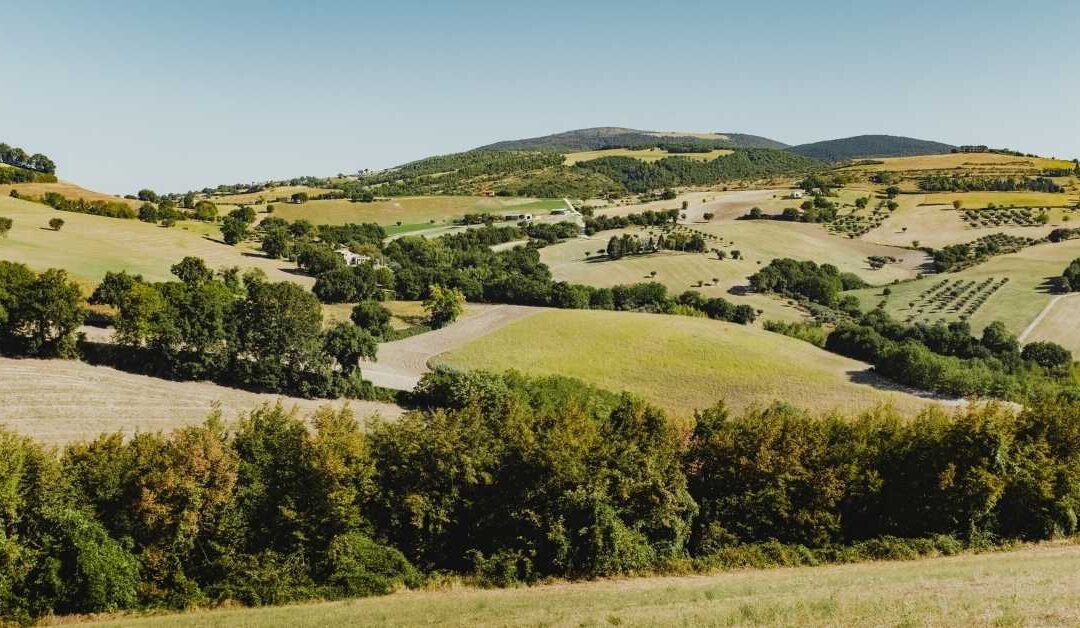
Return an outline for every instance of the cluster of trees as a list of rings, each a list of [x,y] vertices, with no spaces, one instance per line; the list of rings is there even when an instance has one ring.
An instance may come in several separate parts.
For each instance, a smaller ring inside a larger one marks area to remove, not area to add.
[[[840,294],[846,290],[862,288],[869,286],[863,280],[853,273],[840,272],[838,268],[830,264],[817,264],[811,261],[799,261],[788,258],[779,258],[773,260],[748,279],[751,287],[758,292],[775,293],[796,299],[804,299],[827,307],[858,311],[858,300],[853,296]]]
[[[1080,391],[1068,384],[1072,369],[1072,353],[1053,343],[1045,342],[1031,343],[1021,348],[1015,337],[999,321],[987,326],[978,339],[972,335],[970,326],[965,322],[905,325],[892,319],[880,309],[861,315],[858,320],[839,324],[826,340],[825,348],[830,351],[871,363],[880,374],[900,383],[921,389],[950,395],[987,397],[1025,402],[1039,392],[1071,388],[1080,396]]]
[[[118,201],[96,200],[89,200],[81,198],[71,199],[65,197],[61,194],[54,192],[46,192],[40,198],[18,195],[17,197],[22,199],[41,203],[60,211],[74,212],[114,218],[133,219],[137,217],[136,211],[124,202]]]
[[[1066,293],[1076,291],[1080,291],[1080,258],[1072,260],[1060,276],[1053,279],[1053,291],[1059,293]]]
[[[188,256],[172,267],[176,281],[152,283],[126,273],[108,273],[91,297],[90,303],[110,305],[117,311],[113,319],[114,337],[119,347],[111,361],[135,362],[154,375],[180,379],[211,380],[251,389],[318,397],[372,397],[372,386],[360,378],[359,359],[375,357],[377,337],[382,331],[364,329],[352,323],[338,323],[324,330],[320,302],[309,292],[292,282],[269,282],[257,271],[241,276],[235,268],[214,272],[200,259]]]
[[[618,259],[625,256],[646,254],[664,250],[670,250],[690,252],[703,252],[707,249],[704,237],[699,233],[691,233],[673,232],[666,234],[662,234],[657,237],[650,236],[645,240],[636,235],[624,234],[620,236],[612,236],[609,240],[606,249],[607,256],[611,259]]]
[[[13,226],[13,219],[6,217],[0,216],[0,237],[6,237],[7,234]]]
[[[712,160],[702,161],[671,156],[651,163],[630,157],[606,157],[577,163],[573,167],[580,170],[598,173],[617,183],[629,192],[638,193],[665,188],[690,185],[704,185],[739,179],[752,179],[785,174],[805,173],[821,167],[821,162],[783,150],[753,148],[736,150],[732,153]]]
[[[19,168],[33,171],[50,175],[54,175],[56,170],[56,165],[51,159],[41,153],[29,154],[22,148],[9,146],[5,143],[0,143],[0,163]]]
[[[254,209],[248,206],[242,205],[228,213],[222,221],[220,228],[224,242],[230,245],[235,245],[250,237],[251,227],[255,223],[256,216]]]
[[[919,188],[924,191],[934,192],[1009,191],[1027,191],[1061,193],[1066,192],[1063,187],[1048,177],[976,177],[952,175],[930,175],[919,180]]]
[[[21,168],[17,167],[0,167],[0,184],[37,183],[52,183],[57,181],[56,175],[51,174],[47,174]]]
[[[587,578],[768,563],[793,562],[782,555],[837,562],[954,552],[994,540],[1038,540],[1076,533],[1080,496],[1080,406],[1061,399],[1040,399],[1016,414],[994,405],[975,407],[953,417],[933,410],[911,420],[886,410],[857,417],[813,416],[784,404],[735,416],[719,405],[698,413],[686,431],[658,409],[630,396],[607,393],[564,378],[529,379],[518,375],[440,372],[425,377],[412,395],[418,409],[364,431],[348,412],[319,411],[308,424],[280,407],[262,407],[229,428],[215,415],[205,425],[124,440],[118,433],[70,445],[60,455],[28,439],[0,430],[0,540],[0,617],[25,623],[43,615],[237,602],[252,605],[382,594],[448,573],[466,575],[485,585],[505,586],[551,578]]]
[[[490,181],[560,166],[565,158],[555,153],[531,151],[510,151],[474,150],[465,152],[431,157],[413,162],[394,168],[361,176],[355,185],[375,190],[380,194],[388,196],[443,193],[447,194],[476,192],[472,184],[477,177]]]
[[[680,209],[671,209],[658,211],[648,210],[638,213],[632,213],[620,216],[585,216],[585,231],[588,236],[606,230],[622,229],[632,226],[660,226],[675,225],[679,219]]]
[[[84,320],[81,290],[64,270],[52,269],[37,274],[24,264],[0,260],[0,353],[7,355],[54,358],[67,358],[76,356],[76,332]]]
[[[959,270],[980,263],[993,256],[1011,253],[1036,243],[1033,239],[997,233],[990,236],[985,236],[975,241],[950,245],[931,251],[935,270],[940,273]]]
[[[577,223],[566,221],[555,223],[531,223],[524,228],[524,232],[536,246],[544,246],[552,244],[577,237],[581,233]]]

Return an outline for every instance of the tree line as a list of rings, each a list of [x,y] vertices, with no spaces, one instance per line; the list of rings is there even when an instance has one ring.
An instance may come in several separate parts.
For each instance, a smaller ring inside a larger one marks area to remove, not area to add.
[[[41,153],[29,154],[22,148],[10,146],[5,143],[0,143],[0,163],[15,167],[33,171],[50,175],[54,175],[56,170],[56,165],[51,159]]]
[[[983,191],[1025,191],[1059,193],[1066,192],[1063,187],[1048,177],[980,177],[951,175],[930,175],[919,180],[918,185],[920,190],[931,192],[960,192]]]
[[[514,374],[436,372],[425,377],[411,396],[414,409],[395,422],[375,421],[365,431],[348,411],[322,410],[306,421],[278,406],[260,407],[229,427],[215,414],[204,425],[125,438],[116,433],[69,445],[60,452],[0,429],[0,596],[0,617],[24,623],[45,615],[235,603],[259,605],[382,594],[454,574],[486,586],[507,586],[555,577],[572,579],[655,573],[679,573],[771,564],[810,564],[942,554],[1018,540],[1050,539],[1077,533],[1080,488],[1080,404],[1054,397],[1039,398],[1016,413],[995,405],[973,407],[952,416],[933,409],[911,419],[883,409],[855,417],[815,416],[786,404],[735,414],[720,404],[697,413],[689,425],[672,422],[658,409],[629,395],[614,395],[565,378],[528,378]]]

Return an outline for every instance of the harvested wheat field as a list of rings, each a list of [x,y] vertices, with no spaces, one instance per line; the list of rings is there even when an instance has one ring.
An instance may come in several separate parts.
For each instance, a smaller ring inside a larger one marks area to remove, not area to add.
[[[202,422],[218,403],[226,420],[231,420],[263,403],[281,402],[287,407],[294,406],[303,413],[309,413],[322,405],[343,406],[343,401],[311,400],[248,392],[205,382],[178,382],[138,375],[72,360],[45,360],[0,358],[0,378],[6,391],[0,409],[0,425],[51,444],[60,444],[93,437],[104,432],[120,432],[125,433],[165,431]],[[377,414],[385,418],[395,418],[403,412],[397,405],[350,400],[349,405],[359,418]]]

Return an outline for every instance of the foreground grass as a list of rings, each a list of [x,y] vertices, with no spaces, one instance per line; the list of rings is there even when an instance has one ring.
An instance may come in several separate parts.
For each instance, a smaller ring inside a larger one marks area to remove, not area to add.
[[[752,405],[765,406],[780,398],[799,406],[825,411],[840,408],[852,411],[891,401],[899,410],[917,411],[929,402],[912,395],[890,390],[866,372],[868,365],[823,351],[807,343],[757,328],[700,318],[623,312],[567,310],[551,310],[518,320],[431,360],[459,368],[499,370],[514,369],[537,375],[566,375],[606,389],[631,391],[679,415],[688,416],[693,410],[713,405],[720,399],[736,410]]]
[[[369,625],[378,626],[588,626],[621,625],[649,626],[812,625],[944,625],[961,626],[1077,625],[1080,619],[1080,546],[1049,543],[1008,552],[895,562],[732,572],[708,576],[648,578],[553,585],[507,590],[456,589],[426,592],[405,592],[385,597],[274,608],[214,611],[113,621],[114,626],[291,626]]]

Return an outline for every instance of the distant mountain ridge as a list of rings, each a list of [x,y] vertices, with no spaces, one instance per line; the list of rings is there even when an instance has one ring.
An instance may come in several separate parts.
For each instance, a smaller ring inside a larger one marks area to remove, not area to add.
[[[748,134],[734,133],[707,133],[648,131],[618,127],[596,127],[569,131],[537,137],[502,141],[479,147],[479,150],[536,150],[556,152],[573,152],[619,148],[647,147],[662,144],[708,145],[713,148],[763,148],[784,149],[789,145],[772,139]]]
[[[862,135],[845,138],[822,141],[794,146],[786,150],[821,161],[834,163],[856,159],[917,156],[949,153],[956,147],[945,143],[900,136],[884,135]]]

